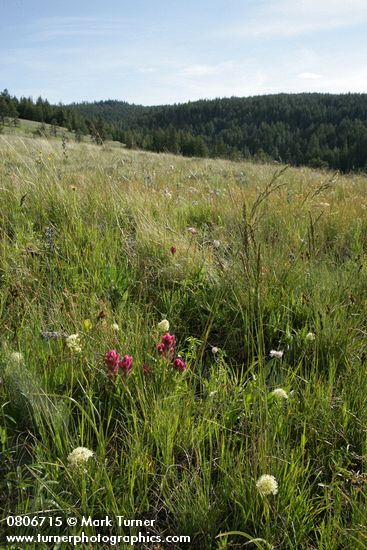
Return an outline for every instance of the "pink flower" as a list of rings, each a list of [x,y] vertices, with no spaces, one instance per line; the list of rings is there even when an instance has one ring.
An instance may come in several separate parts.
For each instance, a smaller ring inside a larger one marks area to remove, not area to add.
[[[109,365],[113,365],[117,364],[120,358],[120,356],[114,348],[113,350],[111,350],[105,354],[105,362]]]
[[[175,336],[167,332],[162,337],[162,342],[166,348],[172,348],[176,346],[176,343]]]
[[[172,255],[173,255],[175,254],[177,250],[175,246],[172,246],[170,249]]]
[[[156,347],[157,350],[160,355],[163,355],[172,360],[173,359],[174,351],[176,344],[175,336],[167,332],[162,336],[161,341]]]
[[[185,362],[180,358],[179,357],[175,359],[173,364],[173,368],[179,372],[183,372],[186,370],[187,366]]]
[[[105,354],[105,362],[108,368],[108,374],[111,376],[116,376],[118,372],[120,357],[120,356],[114,348],[113,350],[111,350]]]
[[[123,370],[124,374],[129,375],[130,375],[133,367],[133,360],[132,356],[126,355],[121,359],[120,360],[118,365],[121,370]]]
[[[162,355],[164,353],[165,349],[165,345],[162,343],[158,343],[160,344],[157,344],[156,348],[159,354]]]

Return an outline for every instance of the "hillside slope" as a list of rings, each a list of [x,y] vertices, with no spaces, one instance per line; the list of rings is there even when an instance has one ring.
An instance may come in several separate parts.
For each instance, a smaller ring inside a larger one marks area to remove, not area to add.
[[[366,176],[343,176],[309,169],[209,159],[193,159],[69,141],[63,149],[61,141],[0,134],[0,237],[0,404],[0,511],[3,518],[52,517],[38,526],[15,519],[1,524],[0,547],[5,547],[4,535],[100,536],[84,543],[97,548],[117,546],[117,536],[138,536],[136,531],[116,525],[117,516],[150,522],[137,539],[120,539],[121,549],[139,541],[140,550],[158,550],[158,542],[178,550],[208,550],[254,546],[264,548],[341,550],[365,547],[367,479],[366,464],[367,251]],[[101,518],[110,517],[113,528],[81,524],[81,517]],[[76,525],[67,525],[64,517],[75,518]],[[63,523],[56,531],[54,517]]]
[[[243,98],[229,98],[191,102],[185,104],[154,107],[131,106],[124,102],[110,101],[74,105],[87,116],[99,116],[120,129],[115,136],[128,144],[149,150],[179,152],[189,156],[256,157],[265,160],[270,158],[296,165],[324,166],[344,171],[365,169],[367,165],[367,94],[278,94],[274,95]]]

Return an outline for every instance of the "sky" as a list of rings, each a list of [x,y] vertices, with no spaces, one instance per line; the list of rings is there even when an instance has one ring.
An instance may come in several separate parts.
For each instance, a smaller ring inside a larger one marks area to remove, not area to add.
[[[144,105],[171,104],[206,98],[246,96],[284,92],[367,92],[367,0],[0,0],[0,90],[7,88],[11,95],[47,98],[52,103],[116,99]]]

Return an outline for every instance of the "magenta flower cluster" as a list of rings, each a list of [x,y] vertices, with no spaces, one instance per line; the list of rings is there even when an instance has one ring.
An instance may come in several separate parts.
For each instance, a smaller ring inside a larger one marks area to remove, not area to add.
[[[178,357],[174,359],[175,348],[177,343],[174,335],[168,332],[167,332],[161,337],[161,342],[157,344],[156,348],[159,354],[163,357],[173,362],[173,368],[178,371],[181,372],[185,371],[187,367],[186,363],[180,358]]]
[[[161,343],[157,344],[156,348],[159,354],[160,355],[171,360],[173,359],[174,355],[175,347],[177,343],[174,335],[169,333],[170,332],[166,332],[161,339]]]
[[[120,356],[116,349],[112,349],[105,354],[105,363],[107,368],[108,374],[111,378],[116,378],[120,372],[127,376],[131,374],[133,366],[133,357],[129,355]],[[162,335],[161,340],[156,346],[157,351],[161,357],[171,362],[174,369],[179,372],[184,372],[187,368],[186,363],[179,357],[174,358],[177,343],[174,335],[168,332]],[[141,367],[144,374],[148,375],[153,374],[148,365],[144,364]]]
[[[113,377],[117,376],[120,370],[126,375],[130,375],[133,367],[133,360],[132,356],[125,355],[121,358],[120,354],[114,349],[106,353],[105,358],[105,362],[108,369],[108,374]]]

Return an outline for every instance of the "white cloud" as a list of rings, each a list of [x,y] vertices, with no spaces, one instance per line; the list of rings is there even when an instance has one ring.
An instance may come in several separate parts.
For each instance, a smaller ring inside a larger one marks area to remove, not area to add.
[[[299,74],[298,73],[298,78],[306,80],[318,80],[323,78],[323,75],[321,74],[309,72],[304,72]]]
[[[206,65],[195,64],[184,67],[181,72],[182,75],[188,77],[204,77],[210,75],[218,74],[220,71],[220,65]]]
[[[346,28],[367,23],[367,0],[309,0],[260,0],[255,13],[247,18],[243,24],[238,24],[219,30],[218,36],[236,38],[281,38],[340,28]]]

